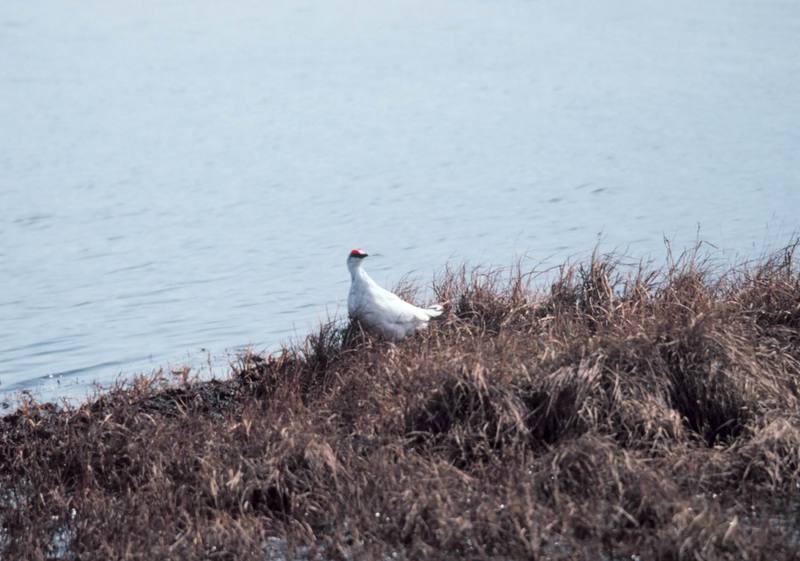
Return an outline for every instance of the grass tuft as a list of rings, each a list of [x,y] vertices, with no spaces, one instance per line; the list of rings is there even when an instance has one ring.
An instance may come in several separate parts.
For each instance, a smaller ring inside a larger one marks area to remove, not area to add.
[[[425,332],[395,344],[371,336],[358,325],[328,322],[301,342],[270,355],[243,354],[228,381],[168,380],[162,375],[139,378],[71,409],[30,402],[0,420],[0,558],[7,559],[349,559],[640,559],[671,560],[796,559],[800,536],[800,277],[794,244],[770,257],[721,272],[696,248],[658,269],[595,253],[586,263],[562,265],[548,282],[518,267],[510,271],[449,269],[432,283],[433,296],[446,304],[446,313]],[[405,281],[401,292],[411,299],[422,293]]]

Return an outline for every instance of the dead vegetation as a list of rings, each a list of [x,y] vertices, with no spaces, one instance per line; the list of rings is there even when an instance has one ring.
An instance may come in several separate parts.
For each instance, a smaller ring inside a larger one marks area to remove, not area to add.
[[[447,316],[427,332],[396,345],[370,338],[355,326],[326,325],[299,346],[270,356],[244,356],[228,382],[174,384],[146,377],[72,410],[32,402],[0,421],[0,555],[4,559],[203,559],[260,560],[272,557],[276,537],[286,541],[285,555],[331,559],[637,559],[648,560],[797,559],[800,540],[800,272],[794,257],[796,244],[770,258],[719,275],[692,252],[659,271],[617,265],[613,257],[596,257],[581,266],[565,266],[545,290],[522,272],[449,271],[433,284],[436,300],[449,302]]]

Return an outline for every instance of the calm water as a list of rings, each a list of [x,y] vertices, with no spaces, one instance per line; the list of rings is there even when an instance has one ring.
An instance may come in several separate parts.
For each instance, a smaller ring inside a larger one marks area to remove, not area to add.
[[[264,350],[305,333],[322,316],[343,312],[349,280],[343,261],[353,245],[384,254],[370,262],[374,277],[391,286],[406,272],[425,282],[448,261],[506,264],[522,253],[539,263],[585,254],[601,238],[604,248],[624,248],[634,256],[662,255],[665,234],[681,247],[700,235],[718,246],[725,257],[753,256],[788,241],[800,223],[800,3],[792,1],[530,1],[350,2],[174,0],[170,2],[5,0],[0,7],[0,352],[0,401],[23,389],[47,399],[84,395],[94,380],[107,385],[119,375],[167,366],[218,364],[245,345]]]

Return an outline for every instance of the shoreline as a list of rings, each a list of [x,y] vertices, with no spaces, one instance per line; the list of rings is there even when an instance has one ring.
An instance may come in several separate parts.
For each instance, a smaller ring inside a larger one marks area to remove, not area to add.
[[[446,315],[426,332],[394,344],[374,338],[352,325],[327,324],[297,345],[268,356],[244,354],[228,380],[199,381],[145,375],[72,408],[29,402],[0,420],[0,557],[39,559],[265,559],[279,539],[286,558],[499,559],[689,559],[794,559],[800,544],[800,273],[794,244],[760,261],[716,273],[697,252],[687,253],[658,270],[620,266],[612,255],[564,267],[550,284],[537,287],[525,272],[451,270],[432,284],[436,299],[446,302]]]

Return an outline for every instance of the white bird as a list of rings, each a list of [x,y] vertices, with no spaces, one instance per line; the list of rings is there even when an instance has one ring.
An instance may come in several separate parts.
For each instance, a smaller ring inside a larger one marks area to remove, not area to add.
[[[387,339],[397,341],[427,327],[429,320],[443,314],[442,305],[435,305],[429,308],[420,308],[405,301],[395,294],[381,287],[367,274],[362,265],[368,254],[359,249],[353,249],[348,256],[347,264],[352,280],[348,298],[348,313],[351,319],[356,319],[368,330],[376,332]]]

